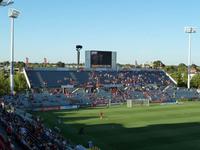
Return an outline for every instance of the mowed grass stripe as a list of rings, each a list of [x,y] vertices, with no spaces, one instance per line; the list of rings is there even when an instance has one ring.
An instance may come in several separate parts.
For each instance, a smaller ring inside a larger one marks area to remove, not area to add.
[[[87,109],[83,109],[76,111],[53,111],[45,113],[35,113],[42,117],[48,126],[52,127],[56,125],[56,121],[59,117],[63,122],[64,124],[58,125],[61,129],[63,134],[68,138],[69,137],[74,141],[78,143],[86,144],[88,140],[92,140],[104,150],[128,150],[137,149],[141,150],[166,149],[177,149],[186,147],[191,149],[198,148],[200,145],[197,141],[200,139],[200,102],[191,102],[189,103],[185,103],[181,105],[157,105],[148,107],[140,106],[142,107],[127,108],[124,106],[107,108]],[[80,127],[84,127],[85,135],[81,136],[77,134],[80,128]],[[105,116],[101,121],[99,118],[99,113],[104,112]],[[185,146],[181,146],[185,144]]]
[[[111,122],[114,123],[121,123],[126,124],[126,127],[133,125],[134,127],[134,125],[138,126],[138,124],[142,124],[146,125],[154,123],[158,123],[156,122],[159,121],[162,123],[173,123],[178,121],[179,120],[181,122],[196,121],[200,120],[200,115],[199,108],[197,109],[180,110],[178,111],[174,110],[169,112],[163,112],[158,114],[157,112],[145,113],[136,114],[131,113],[127,114],[122,113],[118,114],[106,114],[105,112],[105,116],[104,120],[99,120],[99,118],[98,114],[89,116],[80,115],[79,117],[84,117],[88,118],[85,122],[85,119],[79,120],[76,119],[76,116],[74,116],[74,120],[77,120],[71,123],[75,123],[74,122],[80,123],[95,124],[93,123],[102,124]],[[66,114],[63,118],[67,117],[66,118],[66,122],[68,121],[69,123],[73,120],[70,116],[68,119],[68,114]],[[120,121],[119,119],[120,117]]]

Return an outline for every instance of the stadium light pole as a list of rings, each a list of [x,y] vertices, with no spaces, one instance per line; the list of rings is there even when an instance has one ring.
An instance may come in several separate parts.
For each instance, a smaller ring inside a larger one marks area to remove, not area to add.
[[[20,12],[18,10],[14,9],[10,9],[9,12],[8,16],[10,17],[11,21],[11,39],[10,43],[11,41],[10,45],[11,43],[10,47],[11,51],[10,66],[10,85],[11,95],[14,95],[14,19],[15,19],[19,16]]]
[[[191,62],[191,35],[192,33],[196,33],[196,29],[193,27],[185,27],[184,31],[185,29],[185,33],[188,33],[189,34],[189,38],[188,53],[188,77],[187,88],[190,89],[190,83],[191,77],[190,72],[191,68],[190,70]]]
[[[80,61],[80,50],[83,48],[82,45],[76,45],[77,57],[77,69],[79,69]]]
[[[12,0],[0,0],[0,6],[6,6],[10,5],[14,3]]]

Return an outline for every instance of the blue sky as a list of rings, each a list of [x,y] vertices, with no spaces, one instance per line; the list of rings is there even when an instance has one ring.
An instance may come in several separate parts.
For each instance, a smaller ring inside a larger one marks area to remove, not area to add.
[[[57,1],[37,0],[15,0],[15,3],[12,7],[19,9],[22,13],[19,18],[15,21],[15,60],[20,61],[24,61],[27,56],[31,62],[42,62],[45,56],[49,62],[55,62],[62,61],[68,63],[76,62],[75,44],[81,44],[84,48],[81,54],[81,62],[84,62],[84,50],[112,50],[118,53],[117,57],[118,63],[134,63],[136,59],[138,63],[150,62],[154,60],[160,60],[167,64],[172,64],[187,63],[188,39],[188,35],[184,33],[184,26],[191,26],[200,27],[200,0],[110,0],[61,0]],[[10,24],[8,16],[7,18],[8,8],[0,8],[0,61],[9,60],[10,54],[9,46],[10,38]],[[192,35],[192,63],[200,64],[200,41],[200,30],[197,33]]]

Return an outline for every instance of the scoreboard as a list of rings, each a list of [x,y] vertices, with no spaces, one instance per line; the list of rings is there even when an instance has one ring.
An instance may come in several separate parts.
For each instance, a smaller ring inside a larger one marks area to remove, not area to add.
[[[91,51],[86,51],[85,56],[85,64],[86,68],[90,69],[93,68],[110,68],[115,69],[116,67],[116,52],[110,51],[105,51],[93,50],[89,50]]]

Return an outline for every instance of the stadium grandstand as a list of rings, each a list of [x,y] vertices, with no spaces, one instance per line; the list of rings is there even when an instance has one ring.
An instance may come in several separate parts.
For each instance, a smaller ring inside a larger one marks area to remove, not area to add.
[[[97,61],[94,65],[87,64],[89,67],[73,69],[65,68],[24,68],[23,71],[29,90],[23,93],[19,93],[12,96],[8,95],[3,97],[0,101],[1,106],[0,110],[1,120],[1,126],[6,132],[8,139],[4,138],[0,138],[0,146],[4,148],[7,142],[9,144],[10,149],[19,149],[16,147],[23,147],[23,149],[35,150],[46,149],[50,149],[55,150],[59,149],[72,150],[86,150],[82,145],[77,145],[70,141],[70,138],[63,137],[60,133],[60,129],[56,127],[57,125],[60,126],[61,120],[57,118],[53,120],[55,129],[45,127],[43,121],[34,115],[34,113],[52,110],[67,110],[92,107],[106,106],[105,109],[113,105],[119,105],[126,104],[128,100],[136,103],[134,104],[143,104],[143,102],[148,101],[148,105],[155,103],[161,104],[170,103],[176,104],[178,99],[199,99],[200,97],[199,92],[195,89],[178,88],[175,81],[164,71],[159,69],[136,68],[127,70],[122,70],[115,68],[117,62],[111,62],[111,60],[117,60],[110,57],[116,57],[116,53],[110,52],[109,57],[110,61],[106,61],[106,63]],[[107,55],[106,52],[96,52],[92,51],[92,55],[87,57],[100,57],[97,55]],[[16,143],[10,142],[10,138],[15,138]]]
[[[1,118],[1,128],[5,130],[8,138],[0,138],[0,145],[4,150],[7,143],[11,149],[18,149],[18,147],[31,150],[50,149],[81,150],[85,150],[84,146],[74,144],[71,140],[65,137],[65,139],[60,133],[60,129],[55,126],[53,129],[45,127],[43,121],[39,118],[27,112],[28,111],[35,112],[33,111],[42,112],[52,110],[66,110],[77,109],[81,107],[92,107],[116,105],[125,104],[128,100],[137,101],[141,104],[141,101],[146,100],[150,103],[172,103],[176,104],[177,99],[197,99],[200,97],[198,91],[194,89],[177,88],[176,83],[165,71],[158,69],[146,69],[138,68],[127,70],[119,70],[110,68],[90,69],[83,69],[51,68],[24,68],[23,71],[29,90],[23,93],[17,94],[14,97],[10,96],[4,96],[1,100],[1,106],[0,110]],[[56,119],[54,124],[60,126],[60,120]],[[15,142],[11,142],[10,138],[16,138]]]
[[[46,109],[60,109],[60,105],[63,109],[76,108],[85,106],[89,106],[108,105],[111,101],[111,104],[118,104],[126,102],[127,99],[148,99],[152,103],[161,103],[176,102],[176,98],[197,98],[200,96],[196,90],[192,90],[180,89],[176,88],[176,84],[163,70],[153,69],[146,69],[118,70],[104,70],[106,69],[98,70],[79,70],[61,69],[59,68],[55,69],[37,68],[33,69],[25,68],[24,72],[27,82],[31,91],[28,95],[27,99],[25,95],[20,98],[20,103],[27,108],[34,108],[35,110]]]

